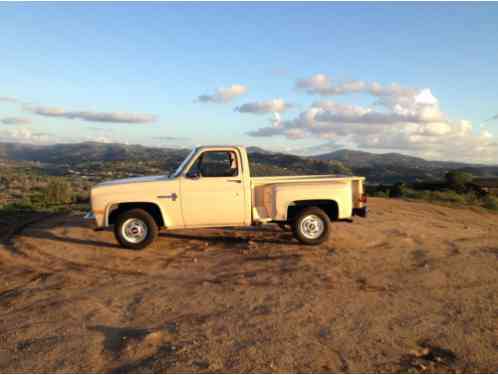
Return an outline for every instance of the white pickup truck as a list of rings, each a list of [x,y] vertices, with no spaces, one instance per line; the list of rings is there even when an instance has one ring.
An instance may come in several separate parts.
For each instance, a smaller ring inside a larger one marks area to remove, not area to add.
[[[86,216],[95,220],[97,230],[113,225],[116,239],[124,248],[141,249],[153,242],[161,228],[169,230],[191,228],[226,227],[236,227],[275,223],[281,226],[290,225],[296,238],[304,244],[319,244],[329,237],[331,221],[349,219],[354,215],[365,217],[367,213],[366,198],[363,187],[364,178],[329,175],[271,177],[251,177],[247,152],[243,146],[205,146],[194,148],[173,174],[166,176],[155,176],[108,181],[97,185],[91,189],[91,212]]]

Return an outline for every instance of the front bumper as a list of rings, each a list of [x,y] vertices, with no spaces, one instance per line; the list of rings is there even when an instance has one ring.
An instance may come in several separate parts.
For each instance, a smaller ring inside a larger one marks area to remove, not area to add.
[[[105,229],[102,227],[98,227],[98,219],[96,215],[92,212],[88,212],[84,215],[84,219],[86,220],[90,220],[92,222],[91,227],[93,227],[93,230],[96,231],[101,231]]]
[[[361,208],[353,208],[353,216],[359,216],[364,218],[367,217],[368,212],[368,208],[369,207],[365,206]]]

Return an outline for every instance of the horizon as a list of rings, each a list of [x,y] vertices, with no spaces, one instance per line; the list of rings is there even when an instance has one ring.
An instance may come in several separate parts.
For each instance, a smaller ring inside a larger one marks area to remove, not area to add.
[[[498,165],[498,57],[496,23],[498,4],[471,3],[415,4],[356,3],[182,4],[81,4],[0,4],[4,20],[0,39],[6,53],[2,61],[0,101],[0,142],[24,143],[37,145],[90,142],[136,144],[148,147],[173,148],[216,143],[253,145],[267,150],[304,156],[317,155],[344,149],[378,154],[395,153],[431,160]],[[469,22],[479,26],[470,31]]]
[[[259,146],[249,145],[234,145],[243,147],[246,149],[253,148],[260,149],[264,152],[269,152],[275,154],[281,154],[301,157],[304,158],[312,158],[335,153],[338,153],[342,151],[358,153],[362,153],[370,155],[383,156],[389,155],[398,156],[398,155],[408,157],[418,158],[425,161],[430,162],[452,163],[491,167],[498,166],[498,163],[461,162],[453,160],[439,160],[429,159],[400,152],[377,152],[377,153],[360,150],[356,150],[345,148],[341,148],[331,151],[315,154],[298,154],[290,152],[280,151],[272,151]],[[205,146],[209,147],[220,146],[228,146],[230,145],[208,144],[200,145],[195,145],[191,147],[185,146],[179,146],[171,145],[167,146],[147,145],[136,143],[137,144],[128,143],[128,144],[116,142],[103,142],[93,141],[85,141],[69,143],[57,143],[43,144],[14,142],[4,142],[0,141],[0,145],[5,144],[12,144],[33,147],[69,146],[75,146],[83,144],[94,144],[111,146],[112,145],[116,145],[130,147],[135,147],[137,146],[147,148],[182,150],[189,151],[193,148]]]

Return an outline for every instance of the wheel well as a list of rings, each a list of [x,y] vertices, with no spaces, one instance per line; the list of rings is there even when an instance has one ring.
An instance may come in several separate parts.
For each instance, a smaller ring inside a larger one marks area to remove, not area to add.
[[[288,207],[287,216],[287,221],[290,222],[295,218],[299,211],[306,207],[317,207],[323,210],[328,216],[331,221],[337,220],[339,216],[339,208],[337,202],[332,200],[308,200],[304,201],[296,201]]]
[[[112,210],[109,215],[108,222],[109,225],[115,224],[118,216],[122,213],[128,211],[132,209],[142,209],[147,212],[152,216],[159,227],[164,227],[164,221],[161,212],[159,208],[156,204],[152,203],[144,202],[134,202],[132,203],[120,203],[116,209]]]

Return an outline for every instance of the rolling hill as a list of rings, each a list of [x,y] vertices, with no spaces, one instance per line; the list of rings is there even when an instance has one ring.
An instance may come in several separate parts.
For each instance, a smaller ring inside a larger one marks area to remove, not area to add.
[[[498,166],[493,166],[445,161],[433,161],[397,153],[376,154],[360,151],[343,149],[334,152],[306,157],[267,151],[259,147],[248,147],[253,174],[257,176],[268,175],[313,174],[353,174],[367,177],[368,183],[378,184],[380,183],[389,184],[401,181],[410,183],[422,180],[437,180],[443,178],[446,173],[451,170],[462,170],[481,177],[498,176]],[[180,148],[160,148],[137,145],[114,144],[90,142],[72,144],[60,144],[40,146],[12,143],[0,143],[0,159],[19,161],[37,161],[54,165],[78,166],[83,164],[137,161],[157,161],[165,172],[172,171],[179,162],[188,154],[189,150]]]
[[[36,161],[52,165],[61,165],[75,167],[86,166],[94,169],[96,163],[100,164],[105,163],[110,164],[112,169],[112,162],[156,162],[164,173],[172,172],[176,167],[189,153],[190,149],[172,148],[159,148],[136,145],[113,144],[89,142],[74,144],[59,144],[44,146],[36,146],[23,144],[5,143],[0,143],[0,159],[19,161]],[[337,161],[319,160],[287,154],[269,152],[258,147],[247,147],[250,155],[251,171],[254,176],[306,174],[351,174],[352,170]],[[129,166],[135,168],[137,163]]]
[[[319,160],[332,160],[339,161],[347,167],[351,168],[354,174],[365,176],[370,183],[395,183],[400,181],[407,182],[415,182],[421,180],[434,180],[441,179],[449,170],[460,170],[468,172],[478,176],[498,176],[498,166],[494,166],[446,161],[433,161],[398,153],[375,154],[361,151],[343,149],[334,152],[312,156],[310,157]]]

